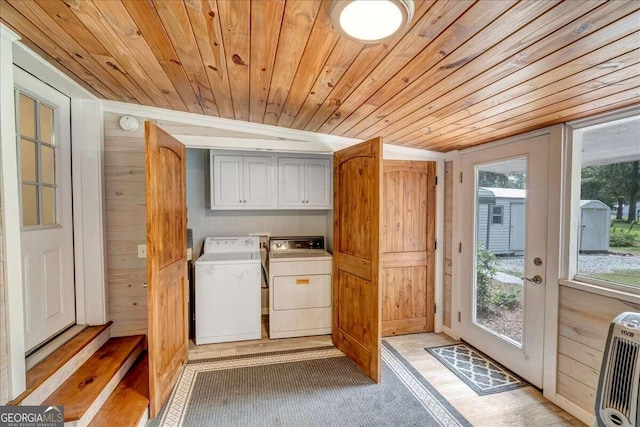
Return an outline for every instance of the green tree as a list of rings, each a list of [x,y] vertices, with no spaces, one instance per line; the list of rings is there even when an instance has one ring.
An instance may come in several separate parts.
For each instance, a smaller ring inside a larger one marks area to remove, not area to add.
[[[493,188],[507,188],[524,189],[526,184],[526,174],[515,174],[499,173],[480,170],[478,174],[478,178],[479,186]]]
[[[623,206],[625,202],[629,201],[629,214],[627,218],[628,223],[636,220],[636,211],[635,207],[638,195],[640,183],[639,161],[627,162],[584,167],[582,171],[581,200],[599,200],[610,206],[616,206],[616,219],[623,220]]]

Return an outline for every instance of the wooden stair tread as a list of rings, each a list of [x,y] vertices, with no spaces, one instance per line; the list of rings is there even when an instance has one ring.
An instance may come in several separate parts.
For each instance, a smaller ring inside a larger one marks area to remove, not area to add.
[[[149,403],[149,384],[148,361],[148,355],[145,351],[138,359],[135,364],[121,381],[108,399],[90,423],[88,427],[109,427],[113,426],[126,427],[130,426],[133,427],[137,426],[141,418],[148,407]]]
[[[88,326],[36,365],[26,373],[26,390],[9,404],[12,405],[18,405],[36,389],[52,376],[63,366],[79,352],[84,348],[114,322],[110,321],[104,325],[92,326]]]
[[[40,404],[43,405],[64,405],[64,421],[78,421],[110,381],[130,355],[143,340],[145,335],[110,338],[100,349],[99,349],[81,366],[55,391]]]

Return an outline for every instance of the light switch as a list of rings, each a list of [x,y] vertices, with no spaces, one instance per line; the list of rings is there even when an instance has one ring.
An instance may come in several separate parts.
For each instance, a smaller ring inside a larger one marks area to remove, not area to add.
[[[146,244],[140,244],[142,245],[138,245],[138,258],[147,258],[147,249]]]

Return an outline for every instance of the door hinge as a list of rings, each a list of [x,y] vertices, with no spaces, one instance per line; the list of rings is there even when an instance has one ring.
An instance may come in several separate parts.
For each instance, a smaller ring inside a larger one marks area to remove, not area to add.
[[[438,176],[435,176],[435,184],[437,187],[438,183]]]
[[[434,250],[437,250],[437,240],[435,240],[434,243]]]
[[[434,304],[434,314],[437,314],[437,304]]]
[[[462,242],[459,242],[458,251],[460,253],[462,253]]]
[[[458,322],[461,322],[461,312],[458,312]]]
[[[464,173],[460,172],[460,183],[464,182],[463,181],[463,174]]]

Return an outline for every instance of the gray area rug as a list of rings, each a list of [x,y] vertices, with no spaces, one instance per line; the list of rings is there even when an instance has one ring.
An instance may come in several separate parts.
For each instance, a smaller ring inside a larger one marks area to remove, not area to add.
[[[383,342],[382,355],[382,383],[376,384],[363,374],[353,362],[333,347],[212,359],[188,363],[169,400],[158,417],[148,423],[148,427],[199,426],[372,426],[471,426],[469,422],[461,415],[388,343]]]
[[[463,343],[450,345],[427,348],[424,349],[437,359],[464,382],[479,395],[484,395],[498,393],[523,387],[529,385],[528,384],[493,360],[478,351]]]

